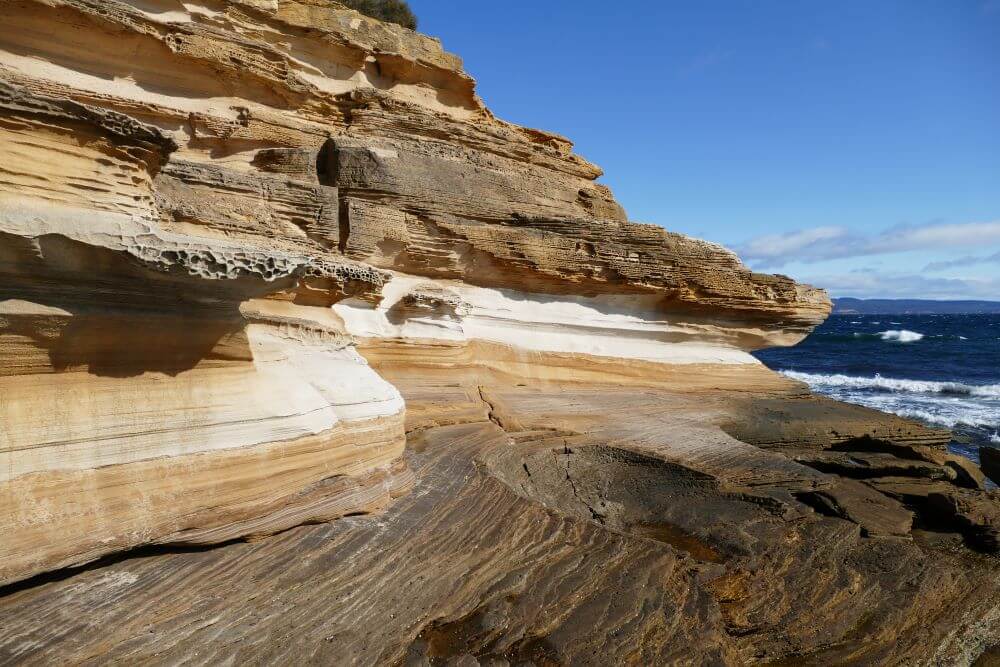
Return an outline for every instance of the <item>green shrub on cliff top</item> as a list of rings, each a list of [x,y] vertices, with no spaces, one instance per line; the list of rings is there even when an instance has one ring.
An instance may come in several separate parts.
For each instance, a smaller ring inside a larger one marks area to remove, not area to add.
[[[342,4],[359,12],[385,22],[394,23],[413,30],[417,29],[417,21],[416,17],[405,0],[337,0]]]

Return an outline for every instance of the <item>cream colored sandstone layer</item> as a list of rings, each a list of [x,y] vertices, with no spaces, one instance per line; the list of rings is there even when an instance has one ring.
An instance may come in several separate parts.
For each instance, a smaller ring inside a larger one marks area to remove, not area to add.
[[[739,348],[740,340],[765,339],[772,333],[751,327],[741,330],[717,327],[712,321],[671,321],[656,311],[654,298],[630,295],[585,297],[553,296],[471,286],[451,281],[429,281],[411,276],[393,275],[383,290],[384,299],[376,306],[360,300],[345,300],[332,307],[343,319],[349,332],[360,338],[435,340],[451,342],[485,341],[533,351],[652,361],[670,364],[708,363],[737,364],[757,364],[756,359]]]
[[[328,0],[9,0],[0,32],[0,526],[0,634],[0,662],[294,662],[381,664],[771,663],[775,661],[967,663],[1000,638],[993,554],[1000,548],[1000,509],[976,465],[946,451],[949,434],[858,407],[822,400],[754,361],[751,350],[798,342],[829,313],[822,290],[750,271],[726,248],[628,220],[594,165],[573,153],[569,139],[497,120],[483,105],[459,60],[433,39],[372,20]],[[114,557],[44,585],[32,576],[102,558]]]
[[[330,497],[345,498],[337,485],[356,484],[379,497],[385,484],[404,486],[402,400],[354,348],[433,343],[483,363],[534,376],[539,355],[549,355],[563,374],[597,382],[617,364],[636,382],[656,382],[657,364],[751,366],[750,349],[796,342],[824,317],[830,305],[823,293],[785,278],[751,273],[725,248],[629,221],[609,190],[596,182],[601,170],[573,153],[570,141],[494,119],[475,94],[474,82],[436,40],[372,20],[327,1],[15,0],[6,4],[0,51],[0,414],[4,427],[0,449],[1,511],[18,529],[1,554],[5,582],[149,543],[233,538],[301,520],[328,479]],[[280,485],[280,503],[267,480],[294,461],[299,468]],[[358,496],[358,507],[338,506],[343,513],[368,510],[370,498]],[[306,442],[308,457],[293,453]]]

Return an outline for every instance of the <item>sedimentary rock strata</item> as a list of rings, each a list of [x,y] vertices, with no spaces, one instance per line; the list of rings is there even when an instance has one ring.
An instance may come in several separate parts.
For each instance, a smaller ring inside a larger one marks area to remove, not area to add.
[[[325,0],[12,0],[0,36],[0,433],[0,662],[471,664],[762,663],[968,663],[998,641],[998,499],[975,464],[947,452],[948,432],[816,397],[757,363],[750,351],[800,341],[830,310],[825,293],[781,276],[754,274],[722,247],[632,222],[567,139],[493,118],[475,94],[474,82],[436,40],[372,20]]]

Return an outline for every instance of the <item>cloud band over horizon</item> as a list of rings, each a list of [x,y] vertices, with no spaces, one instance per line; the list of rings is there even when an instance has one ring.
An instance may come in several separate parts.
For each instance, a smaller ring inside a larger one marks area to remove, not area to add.
[[[948,248],[981,247],[1000,243],[1000,220],[987,222],[959,223],[930,223],[922,225],[900,225],[877,234],[865,236],[842,226],[819,227],[778,234],[760,236],[736,246],[736,250],[745,261],[757,268],[777,268],[793,262],[802,263],[814,263],[837,259],[900,253],[909,251]],[[947,268],[947,262],[937,262],[938,268]],[[990,261],[990,258],[975,258],[982,261]]]
[[[795,279],[827,289],[833,297],[960,299],[1000,300],[1000,271],[992,268],[1000,266],[1000,220],[983,222],[957,223],[935,222],[918,225],[898,225],[881,232],[863,234],[844,226],[824,226],[756,237],[736,246],[736,250],[748,265],[757,270],[771,271],[792,266]],[[880,257],[896,255],[891,261]],[[978,254],[969,253],[970,249],[980,250]]]

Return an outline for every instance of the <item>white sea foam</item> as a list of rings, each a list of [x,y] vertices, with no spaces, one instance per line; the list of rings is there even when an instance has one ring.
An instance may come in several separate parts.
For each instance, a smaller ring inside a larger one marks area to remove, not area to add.
[[[815,374],[792,371],[781,371],[786,376],[806,383],[815,388],[843,388],[904,393],[943,394],[961,396],[975,396],[1000,398],[1000,384],[986,385],[971,385],[960,383],[887,378],[877,374],[873,377],[861,377],[838,374]]]
[[[1000,431],[997,432],[991,435],[990,440],[991,442],[1000,444]]]
[[[915,419],[931,424],[951,429],[961,424],[976,425],[975,415],[959,414],[944,414],[937,412],[932,412],[916,408],[897,407],[894,409],[889,406],[869,406],[886,412],[890,412],[906,418]]]
[[[978,398],[946,398],[922,395],[884,394],[868,394],[848,393],[839,399],[859,403],[876,409],[950,428],[954,428],[960,425],[970,426],[980,430],[984,439],[1000,427],[1000,407],[995,401]]]
[[[905,330],[889,330],[879,333],[882,339],[883,340],[903,343],[907,343],[919,341],[924,338],[924,334],[904,329]]]
[[[950,428],[963,424],[995,432],[1000,426],[1000,385],[970,385],[955,383],[884,378],[880,376],[864,377],[804,373],[792,371],[781,371],[787,377],[808,383],[814,391],[845,401]]]

